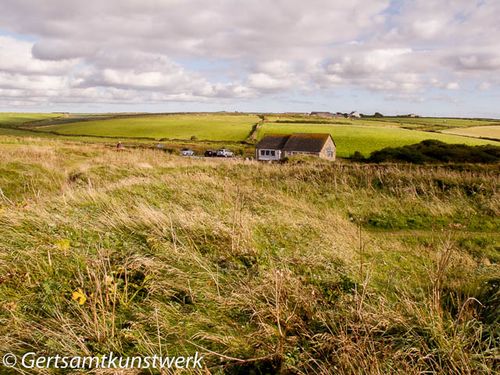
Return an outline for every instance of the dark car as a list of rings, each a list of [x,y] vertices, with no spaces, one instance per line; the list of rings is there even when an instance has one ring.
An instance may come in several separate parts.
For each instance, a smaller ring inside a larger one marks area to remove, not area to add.
[[[206,152],[205,150],[204,156],[207,157],[215,157],[217,156],[217,152],[213,150],[207,150]]]

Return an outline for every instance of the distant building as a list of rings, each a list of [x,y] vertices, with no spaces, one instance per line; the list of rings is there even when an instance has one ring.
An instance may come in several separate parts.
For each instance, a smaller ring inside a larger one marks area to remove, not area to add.
[[[355,111],[354,111],[350,113],[349,116],[351,118],[361,118],[361,114],[359,112]]]
[[[278,161],[290,156],[297,155],[312,155],[320,158],[334,161],[336,157],[336,146],[330,134],[324,133],[297,133],[289,135],[266,135],[256,146],[256,159],[262,161]]]
[[[310,114],[308,115],[312,116],[324,118],[342,118],[347,117],[347,114],[339,112],[334,113],[328,112],[310,112]]]
[[[329,112],[311,112],[310,114],[311,116],[315,116],[325,118],[333,118],[335,115],[333,113]]]

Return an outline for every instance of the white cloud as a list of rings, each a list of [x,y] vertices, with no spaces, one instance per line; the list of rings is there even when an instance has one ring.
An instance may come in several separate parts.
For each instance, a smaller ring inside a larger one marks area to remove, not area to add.
[[[253,1],[223,0],[212,2],[197,0],[89,0],[82,2],[55,0],[3,0],[0,16],[0,103],[30,101],[53,103],[69,101],[82,102],[116,102],[131,103],[171,101],[216,101],[222,98],[238,100],[282,93],[284,98],[300,91],[303,95],[341,87],[386,92],[390,96],[426,95],[431,89],[463,91],[469,82],[482,90],[498,88],[500,79],[491,78],[500,75],[500,2],[491,0],[472,1],[468,0],[367,1],[313,0],[307,2],[296,0],[257,0]],[[16,36],[1,36],[3,31]]]
[[[490,82],[481,82],[478,86],[479,89],[483,91],[488,90],[490,89],[492,85],[491,84]]]
[[[282,89],[287,88],[291,86],[291,82],[287,82],[286,80],[282,80],[275,78],[268,74],[264,73],[255,73],[250,75],[248,79],[249,82],[249,86],[257,89],[270,90]]]
[[[33,44],[25,41],[14,39],[16,38],[0,36],[0,72],[9,72],[29,74],[38,74],[53,75],[60,74],[65,72],[75,64],[71,61],[44,61],[33,58],[31,51]]]

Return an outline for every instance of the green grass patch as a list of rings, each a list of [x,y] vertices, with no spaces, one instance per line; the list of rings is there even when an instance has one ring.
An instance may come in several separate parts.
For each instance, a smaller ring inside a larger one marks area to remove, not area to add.
[[[0,113],[0,127],[11,127],[20,125],[25,123],[43,120],[52,119],[62,116],[60,114],[40,113]]]
[[[78,135],[131,138],[172,139],[188,140],[193,139],[203,140],[242,141],[249,135],[253,125],[259,121],[259,117],[252,115],[181,114],[183,115],[155,115],[135,116],[93,121],[87,121],[58,125],[51,125],[38,128],[38,130],[67,135]]]
[[[57,171],[49,170],[39,165],[16,162],[0,164],[0,191],[4,197],[11,201],[17,201],[29,196],[44,194],[56,191],[63,178]]]
[[[386,122],[395,123],[404,128],[419,128],[422,130],[434,130],[454,128],[472,127],[490,125],[500,125],[500,121],[495,119],[477,119],[455,118],[443,118],[421,117],[416,118],[404,117],[383,117],[385,118],[369,119],[378,122]],[[368,120],[367,118],[362,120]]]
[[[266,115],[266,121],[270,122],[285,123],[324,123],[339,124],[362,125],[393,126],[411,129],[430,130],[436,130],[454,128],[461,128],[492,125],[500,125],[500,120],[492,119],[477,119],[455,118],[440,118],[424,117],[414,118],[401,116],[377,117],[365,117],[353,119],[340,117],[341,118],[326,118],[314,116],[279,114]]]

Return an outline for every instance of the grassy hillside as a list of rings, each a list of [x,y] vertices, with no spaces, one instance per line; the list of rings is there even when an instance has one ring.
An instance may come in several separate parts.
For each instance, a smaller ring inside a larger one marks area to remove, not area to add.
[[[261,120],[258,116],[249,114],[229,114],[175,114],[165,115],[129,114],[49,115],[27,114],[4,114],[3,122],[0,120],[0,134],[24,136],[36,134],[41,137],[65,137],[69,139],[82,139],[116,142],[116,138],[142,143],[160,140],[166,142],[189,141],[192,137],[196,142],[205,141],[198,145],[194,144],[190,146],[200,150],[225,146],[220,142],[235,142],[227,147],[238,148],[237,143],[248,139],[256,124]],[[352,119],[326,119],[318,117],[282,114],[265,115],[265,121],[259,125],[256,136],[250,139],[260,138],[267,133],[330,132],[337,143],[339,157],[350,157],[356,150],[367,156],[373,151],[388,147],[397,147],[417,143],[427,139],[433,139],[449,143],[461,143],[470,145],[499,144],[493,140],[484,140],[474,139],[474,133],[493,139],[500,122],[493,120],[391,117]],[[458,134],[442,134],[441,131],[453,132]],[[219,142],[211,146],[206,142]],[[168,148],[178,148],[175,144]],[[490,126],[478,126],[486,124]]]
[[[205,353],[204,365],[212,373],[287,373],[373,373],[494,373],[498,354],[500,201],[497,168],[478,167],[474,170],[389,165],[373,166],[301,160],[283,166],[233,160],[187,159],[149,150],[116,151],[102,145],[0,136],[0,352],[24,353],[28,351],[66,355],[99,355],[107,353],[138,355]]]
[[[14,126],[19,125],[24,123],[56,118],[62,116],[59,114],[35,113],[10,113],[0,112],[0,126]]]
[[[201,140],[242,141],[250,134],[253,125],[259,121],[259,117],[252,115],[228,115],[206,114],[184,114],[182,115],[163,115],[127,117],[93,121],[88,121],[57,125],[44,126],[38,129],[67,135],[86,135],[139,138],[144,137],[156,139],[179,139],[188,140],[193,136]]]
[[[36,124],[42,121],[53,120],[61,117],[61,114],[33,113],[10,113],[0,112],[0,135],[8,135],[29,136],[33,133],[23,130],[19,129],[20,126],[25,126],[28,124]]]
[[[310,124],[302,123],[298,124],[286,123],[265,123],[259,130],[259,138],[262,138],[265,134],[280,133],[330,133],[336,142],[337,148],[337,155],[341,157],[347,157],[358,151],[366,156],[373,151],[388,147],[395,147],[418,143],[427,139],[433,139],[448,143],[461,143],[471,145],[481,145],[490,143],[495,144],[500,144],[499,142],[475,139],[454,135],[405,129],[397,127],[393,127],[386,123],[381,126],[375,125],[359,125],[356,121],[351,124],[342,125],[338,124]]]

